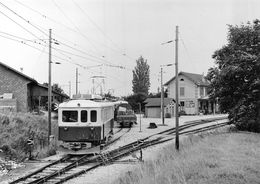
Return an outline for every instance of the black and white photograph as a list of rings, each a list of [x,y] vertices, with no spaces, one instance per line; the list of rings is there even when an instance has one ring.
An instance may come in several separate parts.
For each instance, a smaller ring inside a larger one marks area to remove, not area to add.
[[[0,184],[186,184],[260,184],[260,1],[256,0],[64,0],[0,0],[0,169]]]

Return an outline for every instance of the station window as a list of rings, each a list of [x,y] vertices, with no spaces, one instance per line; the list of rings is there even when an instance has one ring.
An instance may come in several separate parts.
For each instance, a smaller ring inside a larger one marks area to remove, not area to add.
[[[62,121],[65,122],[77,122],[78,120],[78,111],[74,111],[66,110],[67,111],[62,111]]]
[[[202,87],[200,87],[200,96],[204,96],[204,88]]]
[[[91,114],[90,112],[91,118],[91,122],[96,122],[97,120],[97,111],[95,110],[91,110]]]
[[[180,87],[180,96],[185,96],[185,88],[184,87]]]
[[[82,110],[81,113],[81,122],[87,122],[88,113],[87,115],[88,112],[85,110]]]

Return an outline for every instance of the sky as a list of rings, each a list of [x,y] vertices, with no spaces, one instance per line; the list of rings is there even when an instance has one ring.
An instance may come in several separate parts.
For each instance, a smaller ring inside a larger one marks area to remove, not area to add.
[[[179,52],[179,71],[201,74],[206,75],[209,68],[214,66],[213,53],[227,43],[228,25],[240,25],[260,18],[260,1],[255,0],[134,0],[13,0],[0,0],[0,61],[19,71],[35,79],[40,83],[48,82],[49,46],[49,30],[51,29],[52,44],[51,55],[52,65],[51,69],[52,83],[58,83],[68,95],[70,82],[71,86],[71,95],[76,93],[76,69],[78,69],[78,91],[83,94],[92,92],[93,86],[98,93],[101,85],[103,92],[109,92],[117,96],[124,96],[132,94],[132,71],[136,65],[136,60],[141,56],[145,59],[150,67],[150,92],[157,92],[160,82],[160,65],[174,64],[175,60],[175,43],[161,44],[170,40],[175,40],[175,28],[179,26],[179,40],[178,44]],[[175,75],[175,65],[163,68],[163,84]]]

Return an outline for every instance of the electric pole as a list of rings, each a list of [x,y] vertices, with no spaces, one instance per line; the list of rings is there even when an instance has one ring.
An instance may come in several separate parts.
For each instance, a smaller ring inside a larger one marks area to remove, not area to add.
[[[76,68],[76,96],[78,93],[78,68]]]
[[[71,81],[69,81],[69,96],[71,99]]]
[[[48,76],[49,74],[48,89],[48,143],[50,146],[51,127],[51,109],[52,93],[51,78],[51,61],[52,63],[51,58],[51,31],[53,30],[49,29],[49,64],[48,62],[49,66],[49,72]]]
[[[164,126],[164,96],[163,81],[163,69],[161,65],[161,113],[162,123]]]
[[[176,130],[175,147],[178,151],[179,149],[179,105],[178,88],[178,26],[176,26],[176,31],[175,48],[175,66],[176,64],[175,71],[176,69],[175,73],[176,89],[176,109],[175,107],[176,113],[176,123],[175,128]]]

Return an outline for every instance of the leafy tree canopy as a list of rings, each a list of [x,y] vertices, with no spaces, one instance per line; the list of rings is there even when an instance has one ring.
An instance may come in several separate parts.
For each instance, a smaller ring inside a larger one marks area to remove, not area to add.
[[[144,60],[144,59],[141,55],[138,60],[136,62],[137,64],[134,70],[133,71],[133,78],[132,82],[133,86],[132,89],[135,94],[139,93],[143,93],[146,95],[148,95],[148,93],[150,86],[150,76],[149,78],[150,71],[148,63],[147,65],[147,60]]]
[[[141,110],[144,111],[144,105],[146,104],[142,103],[146,100],[147,96],[146,94],[142,93],[137,93],[124,97],[124,100],[126,100],[135,112],[139,112],[139,104],[141,104]]]
[[[260,120],[259,116],[260,94],[260,20],[256,20],[252,23],[248,22],[247,24],[243,24],[239,26],[235,26],[229,25],[228,39],[228,43],[220,49],[216,51],[213,56],[215,60],[216,66],[208,70],[207,79],[211,81],[210,92],[212,98],[218,99],[222,111],[229,113],[229,119],[235,124],[238,129],[251,131],[260,132]]]
[[[59,93],[64,94],[65,94],[63,89],[56,83],[55,82],[52,86],[52,90],[53,90]],[[44,86],[48,87],[48,83],[43,83]]]

